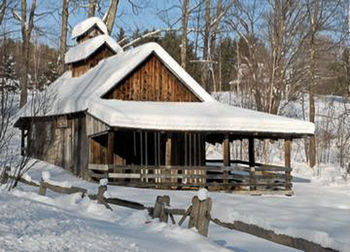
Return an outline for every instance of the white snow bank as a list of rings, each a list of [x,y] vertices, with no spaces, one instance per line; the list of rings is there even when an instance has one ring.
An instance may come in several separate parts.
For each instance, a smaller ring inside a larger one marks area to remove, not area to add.
[[[201,201],[206,200],[208,197],[208,190],[204,188],[201,188],[198,192],[198,199]]]
[[[50,179],[50,172],[48,171],[43,171],[42,174],[42,179],[45,181],[49,181]]]
[[[100,35],[98,36],[85,41],[84,42],[73,47],[68,50],[65,55],[65,63],[67,64],[83,60],[90,56],[92,54],[104,44],[106,44],[115,54],[122,52],[122,49],[114,39],[107,35]]]
[[[102,186],[107,186],[108,182],[108,179],[100,179],[99,184]]]
[[[72,31],[72,38],[76,38],[76,37],[80,36],[86,32],[91,28],[96,25],[101,31],[104,34],[108,35],[108,31],[106,26],[105,24],[100,18],[96,17],[92,17],[87,19],[86,19],[75,26]]]
[[[52,185],[68,188],[72,187],[71,183],[67,181],[54,181],[50,179],[51,175],[50,177],[50,172],[48,171],[42,171],[42,177],[43,181],[48,183]]]

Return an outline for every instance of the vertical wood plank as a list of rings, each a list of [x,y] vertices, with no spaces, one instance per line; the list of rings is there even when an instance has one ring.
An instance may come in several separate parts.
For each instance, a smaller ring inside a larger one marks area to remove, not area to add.
[[[291,156],[292,140],[288,138],[289,139],[285,139],[284,144],[285,163],[285,167],[290,168],[291,168]],[[291,182],[291,173],[290,171],[286,171],[285,173],[286,177],[285,181],[286,183],[286,190],[290,190],[292,189]]]
[[[165,161],[165,165],[170,166],[172,163],[172,137],[170,133],[167,136],[166,142]]]
[[[230,146],[229,135],[227,134],[224,135],[223,144],[223,166],[226,167],[230,166]],[[229,182],[229,180],[227,179],[229,172],[228,170],[224,170],[223,175],[224,178],[223,181],[224,184],[228,184]]]
[[[109,164],[113,164],[114,162],[114,140],[115,136],[114,131],[109,131],[108,134],[108,138],[107,142],[108,140],[107,147],[107,163]]]

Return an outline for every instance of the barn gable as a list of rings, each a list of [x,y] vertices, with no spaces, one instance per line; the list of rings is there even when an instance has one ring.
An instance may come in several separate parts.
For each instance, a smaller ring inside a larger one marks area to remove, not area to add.
[[[103,96],[103,98],[110,99],[141,101],[152,101],[175,102],[201,102],[200,98],[192,91],[173,73],[169,69],[155,53],[152,53],[131,72],[114,87]]]

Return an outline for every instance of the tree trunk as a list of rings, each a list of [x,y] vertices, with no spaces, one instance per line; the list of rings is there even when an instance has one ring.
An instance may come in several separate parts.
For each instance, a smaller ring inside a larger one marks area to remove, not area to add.
[[[316,29],[316,18],[318,14],[318,3],[316,0],[313,13],[309,12],[310,17],[309,17],[311,29],[309,44],[310,48],[310,55],[309,61],[310,59],[309,68],[310,79],[309,86],[309,118],[310,122],[315,122],[315,100],[314,100],[316,81],[316,57],[315,38],[317,30]],[[315,136],[310,136],[309,153],[309,164],[312,169],[316,164],[316,147]]]
[[[66,50],[67,44],[67,29],[68,17],[69,13],[68,12],[69,0],[62,0],[62,24],[61,29],[60,48],[60,59],[59,64],[58,73],[61,74],[63,73],[65,69],[65,65],[64,58]]]
[[[181,49],[181,65],[185,70],[186,68],[186,64],[187,46],[187,30],[189,15],[189,0],[183,0],[182,7],[182,30]]]
[[[109,8],[108,11],[105,22],[108,30],[108,33],[111,34],[113,29],[114,24],[117,11],[119,0],[112,0]]]
[[[34,15],[36,7],[37,1],[38,0],[33,0],[31,3],[31,8],[30,10],[28,22],[27,21],[27,7],[26,0],[21,0],[21,20],[20,18],[21,23],[22,45],[22,54],[24,57],[24,62],[23,60],[24,65],[22,68],[20,81],[21,79],[21,84],[20,107],[23,107],[27,102],[27,96],[28,92],[27,89],[29,66],[29,60],[30,38],[31,34],[34,24]]]
[[[96,0],[89,0],[89,4],[88,17],[93,17],[95,16],[96,4]]]
[[[207,61],[208,60],[209,50],[209,46],[210,26],[210,6],[211,8],[210,0],[205,0],[205,28],[203,40],[204,45],[203,46],[203,60]],[[203,64],[202,71],[202,84],[207,91],[210,91],[210,86],[208,82],[209,81],[208,74],[209,74],[208,67],[208,62],[204,62]]]

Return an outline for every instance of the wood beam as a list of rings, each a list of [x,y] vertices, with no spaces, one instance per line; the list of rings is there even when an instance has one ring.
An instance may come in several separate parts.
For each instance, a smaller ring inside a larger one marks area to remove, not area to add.
[[[254,143],[254,138],[249,138],[248,148],[249,158],[249,165],[250,167],[254,167],[255,165],[255,155],[254,150],[255,152]]]
[[[285,166],[288,168],[292,168],[291,167],[291,155],[292,143],[292,139],[288,138],[284,141]],[[290,169],[288,171],[287,169],[285,173],[286,177],[285,181],[286,183],[286,190],[290,190],[292,189],[291,182],[291,173]]]
[[[25,154],[25,138],[24,129],[21,129],[21,155],[24,156]]]
[[[285,139],[284,144],[284,150],[285,154],[284,152],[285,158],[285,166],[289,168],[291,168],[291,146],[292,140],[290,139]]]
[[[172,163],[172,140],[171,136],[172,137],[170,133],[168,134],[167,135],[166,143],[165,160],[165,164],[166,166],[170,166]]]
[[[223,141],[223,165],[226,166],[230,166],[230,146],[229,135],[227,134],[225,134]]]
[[[114,135],[115,137],[114,131],[110,131],[108,132],[108,136],[107,153],[107,163],[110,164],[114,164]]]

